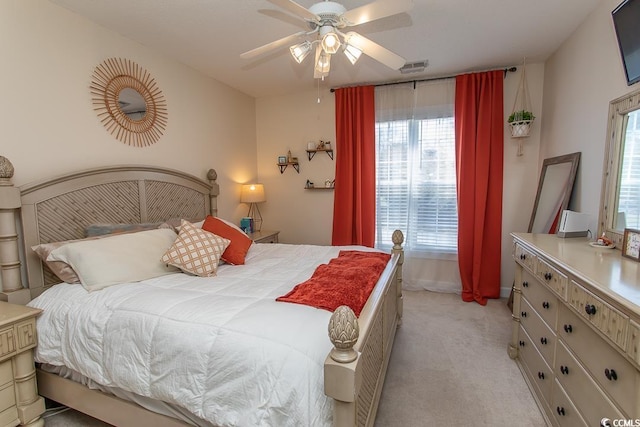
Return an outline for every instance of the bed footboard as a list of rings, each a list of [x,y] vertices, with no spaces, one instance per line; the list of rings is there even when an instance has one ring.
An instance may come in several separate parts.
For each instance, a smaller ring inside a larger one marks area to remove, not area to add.
[[[334,346],[325,361],[324,372],[325,394],[334,399],[333,427],[373,426],[397,327],[401,324],[402,312],[402,266],[404,259],[402,245],[404,237],[401,231],[397,230],[393,234],[393,255],[358,319],[350,308],[346,306],[338,307],[330,319],[329,328],[329,336]]]

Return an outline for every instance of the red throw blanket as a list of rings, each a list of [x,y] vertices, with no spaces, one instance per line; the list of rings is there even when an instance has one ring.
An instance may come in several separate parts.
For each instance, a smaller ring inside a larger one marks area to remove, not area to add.
[[[276,299],[278,301],[302,304],[331,311],[342,305],[348,305],[358,317],[361,311],[391,256],[387,253],[355,251],[343,251],[339,253],[338,257],[330,260],[328,264],[323,264],[317,267],[310,279],[297,285],[287,294]]]

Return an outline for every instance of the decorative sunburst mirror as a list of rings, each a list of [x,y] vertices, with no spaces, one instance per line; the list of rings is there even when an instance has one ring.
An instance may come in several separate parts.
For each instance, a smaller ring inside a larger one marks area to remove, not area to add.
[[[148,146],[157,142],[162,135],[168,120],[167,106],[163,93],[158,87],[155,81],[147,71],[134,62],[127,59],[117,58],[109,58],[97,66],[94,71],[90,88],[94,107],[100,120],[108,131],[123,143],[140,147]]]

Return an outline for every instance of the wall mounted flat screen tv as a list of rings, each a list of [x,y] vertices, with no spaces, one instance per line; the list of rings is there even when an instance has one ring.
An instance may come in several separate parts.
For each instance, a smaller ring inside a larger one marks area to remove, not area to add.
[[[628,86],[640,81],[640,0],[625,0],[612,12],[612,16],[625,72]]]

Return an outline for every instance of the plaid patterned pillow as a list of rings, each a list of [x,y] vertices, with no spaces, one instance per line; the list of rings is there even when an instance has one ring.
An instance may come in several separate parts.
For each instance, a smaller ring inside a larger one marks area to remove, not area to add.
[[[214,234],[196,227],[189,222],[182,220],[180,232],[177,238],[173,244],[162,257],[162,261],[170,265],[180,268],[182,271],[203,277],[210,277],[216,275],[219,261],[222,254],[230,243],[230,241]]]

